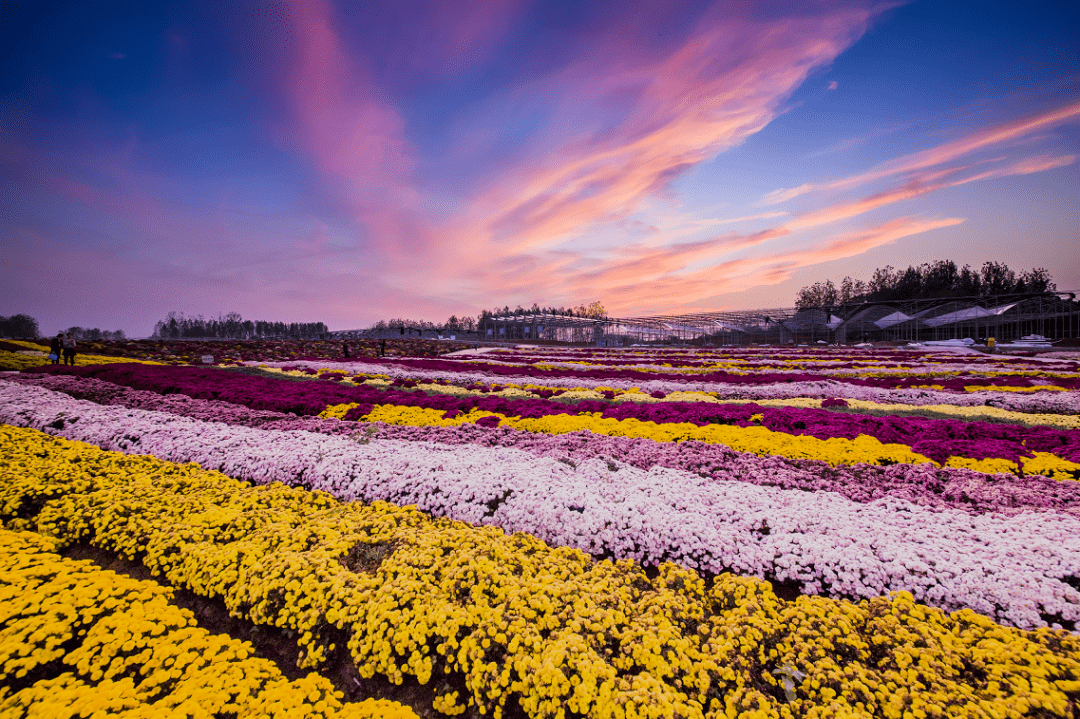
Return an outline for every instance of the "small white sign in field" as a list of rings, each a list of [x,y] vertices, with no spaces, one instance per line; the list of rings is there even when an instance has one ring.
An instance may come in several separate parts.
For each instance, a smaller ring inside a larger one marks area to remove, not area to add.
[[[214,364],[214,355],[205,355],[201,357],[201,362],[205,364]]]

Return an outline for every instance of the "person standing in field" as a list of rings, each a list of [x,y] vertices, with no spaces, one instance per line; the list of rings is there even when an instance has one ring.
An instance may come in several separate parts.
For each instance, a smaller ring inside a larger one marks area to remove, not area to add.
[[[349,358],[349,350],[347,341],[343,341],[343,354],[344,358]]]
[[[63,333],[59,331],[56,336],[51,340],[50,347],[50,352],[51,364],[59,364],[62,353]]]
[[[76,349],[76,342],[69,332],[64,338],[63,343],[63,356],[65,365],[70,364],[71,366],[75,366]]]

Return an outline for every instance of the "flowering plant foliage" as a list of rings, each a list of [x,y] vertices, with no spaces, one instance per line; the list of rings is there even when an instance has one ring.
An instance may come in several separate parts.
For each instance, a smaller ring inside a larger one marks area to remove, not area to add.
[[[327,496],[279,486],[252,487],[198,467],[112,453],[27,430],[2,428],[3,520],[55,536],[58,545],[82,539],[136,558],[174,583],[216,597],[254,621],[292,629],[311,667],[320,664],[336,631],[346,635],[348,652],[362,675],[440,683],[439,707],[453,712],[464,702],[500,718],[512,700],[533,717],[579,716],[712,717],[755,711],[769,717],[864,713],[891,717],[914,713],[960,716],[1008,715],[1019,704],[1045,714],[1066,716],[1080,683],[1080,644],[1074,635],[1045,629],[1029,632],[1000,626],[970,610],[948,614],[916,603],[906,591],[854,603],[819,597],[780,600],[767,582],[725,573],[707,581],[691,570],[664,563],[652,579],[631,562],[593,561],[577,551],[549,547],[531,537],[428,518],[414,510],[386,505],[339,504]],[[106,650],[127,657],[140,647],[110,639]]]
[[[325,671],[345,660],[360,680],[430,688],[422,713],[610,719],[627,717],[1072,716],[1080,694],[1080,414],[1080,365],[1070,361],[877,349],[574,350],[518,347],[445,356],[375,357],[358,343],[346,360],[338,344],[176,343],[153,356],[175,366],[213,353],[220,367],[109,365],[38,368],[4,345],[23,373],[0,376],[0,458],[0,524],[41,549],[19,545],[17,567],[55,566],[55,552],[77,541],[137,562],[172,585],[221,602],[237,619],[273,628],[296,642],[301,667]],[[142,646],[127,633],[79,650],[60,624],[57,635],[37,629],[0,642],[0,660],[57,650],[84,658],[67,676],[56,658],[0,683],[0,701],[50,707],[51,716],[91,709],[147,717],[168,701],[193,717],[201,700],[232,716],[368,716],[371,706],[341,703],[321,678],[244,683],[261,672],[254,664],[235,680],[223,663],[208,693],[138,695]],[[137,608],[167,656],[180,656],[196,635],[173,632],[167,596],[163,609]],[[89,592],[81,600],[106,623],[126,610],[120,595]],[[23,587],[28,608],[66,602],[60,586],[55,600]],[[9,580],[0,530],[0,593]],[[151,349],[120,347],[114,359]],[[92,572],[78,576],[89,587],[100,582]]]
[[[374,699],[347,705],[326,679],[314,673],[290,682],[271,661],[254,657],[249,644],[199,628],[191,612],[171,604],[173,592],[154,582],[138,580],[57,555],[58,541],[36,533],[0,530],[0,681],[8,691],[0,701],[0,711],[6,716],[93,716],[154,717],[163,715],[277,717],[288,711],[315,719],[415,719],[415,713],[395,702]]]
[[[169,461],[194,462],[247,481],[299,483],[346,500],[382,500],[415,505],[436,515],[533,534],[553,544],[573,547],[594,554],[654,563],[670,560],[712,572],[731,570],[798,583],[807,591],[870,598],[898,588],[911,591],[916,598],[950,610],[969,607],[1015,626],[1029,627],[1080,620],[1080,593],[1064,579],[1080,575],[1080,518],[1057,513],[1027,512],[1008,517],[943,509],[931,511],[897,498],[856,503],[837,495],[707,479],[685,471],[654,466],[649,472],[595,458],[576,467],[513,449],[412,444],[379,439],[363,446],[347,438],[293,431],[260,430],[178,418],[164,413],[99,406],[38,388],[1,383],[0,421],[33,427],[112,450],[153,455]]]

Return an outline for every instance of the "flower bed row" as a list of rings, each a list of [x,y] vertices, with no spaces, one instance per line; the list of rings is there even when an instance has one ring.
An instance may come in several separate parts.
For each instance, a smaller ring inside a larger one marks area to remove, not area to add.
[[[50,366],[47,357],[47,349],[44,354],[23,354],[19,352],[0,350],[0,371],[22,371],[34,368]],[[78,354],[75,359],[76,366],[102,365],[113,363],[130,363],[135,360],[84,354]]]
[[[830,380],[859,387],[890,389],[916,388],[931,382],[939,389],[962,393],[984,388],[979,385],[991,385],[995,388],[1028,390],[1033,388],[1033,379],[1037,379],[1037,386],[1070,391],[1080,389],[1080,377],[1073,373],[1064,374],[995,372],[991,378],[943,376],[932,372],[898,376],[861,377],[799,371],[780,372],[694,371],[665,367],[649,369],[594,368],[559,366],[554,363],[540,362],[524,367],[488,359],[483,359],[454,360],[446,359],[366,359],[369,364],[405,367],[411,370],[448,371],[461,370],[463,365],[491,376],[516,376],[526,368],[530,376],[547,380],[573,378],[574,383],[584,379],[611,381],[615,380],[652,381],[661,380],[736,385],[753,385],[765,383]]]
[[[281,487],[251,487],[197,467],[111,453],[26,430],[3,427],[0,494],[3,521],[56,536],[61,543],[80,540],[139,559],[153,572],[206,596],[220,596],[234,613],[296,632],[308,664],[317,665],[339,631],[362,675],[441,682],[437,707],[446,712],[469,702],[498,717],[516,702],[529,717],[722,717],[750,711],[764,717],[845,716],[856,712],[877,716],[1069,716],[1080,696],[1080,640],[1064,632],[1042,629],[1032,632],[1005,628],[967,609],[950,615],[915,603],[907,592],[855,603],[805,596],[791,602],[779,600],[764,581],[725,574],[707,582],[692,571],[665,563],[651,580],[632,562],[594,562],[577,551],[550,548],[532,537],[427,518],[416,511],[384,505],[339,504],[325,495]]]
[[[595,555],[634,559],[654,565],[667,559],[712,572],[732,571],[799,583],[805,592],[864,598],[905,588],[921,601],[950,610],[969,607],[1012,626],[1073,625],[1080,617],[1080,592],[1073,586],[1080,577],[1080,518],[1052,511],[974,515],[950,509],[933,511],[894,497],[861,504],[829,492],[807,492],[708,479],[686,471],[657,467],[644,471],[616,462],[595,459],[573,466],[513,449],[426,444],[381,440],[362,444],[351,439],[297,431],[282,432],[195,421],[163,413],[96,405],[36,387],[0,382],[0,421],[39,429],[113,450],[150,454],[169,461],[190,462],[253,482],[280,481],[326,491],[343,500],[383,500],[415,505],[436,515],[529,533],[555,545],[573,547]]]
[[[928,350],[868,348],[822,348],[806,349],[738,347],[684,349],[601,349],[517,346],[513,348],[500,348],[487,355],[500,361],[527,364],[548,361],[576,362],[605,366],[628,366],[634,363],[650,363],[676,367],[699,367],[718,366],[741,367],[797,367],[811,368],[878,366],[885,367],[952,366],[965,367],[1019,367],[1044,366],[1072,371],[1080,370],[1076,361],[1055,357],[1050,361],[1041,360],[1033,362],[1021,357],[1006,355],[960,354]]]
[[[759,456],[699,442],[660,443],[643,438],[613,437],[586,432],[546,435],[508,428],[465,424],[453,426],[401,426],[375,422],[364,428],[362,437],[446,444],[511,447],[571,465],[599,457],[646,470],[656,467],[679,469],[716,480],[739,481],[788,489],[835,492],[859,503],[892,496],[929,508],[949,508],[975,514],[990,512],[1013,514],[1033,510],[1056,510],[1080,516],[1080,483],[1058,481],[1038,476],[994,475],[927,464],[878,466],[862,464],[833,466],[821,461]],[[358,436],[355,423],[293,415],[212,400],[197,399],[178,394],[162,395],[77,376],[32,374],[5,378],[9,382],[35,385],[99,404],[157,411],[193,419],[274,430],[300,430],[335,436]]]
[[[79,351],[103,356],[170,363],[200,363],[203,356],[214,356],[216,362],[231,362],[296,359],[301,358],[343,358],[343,341],[347,343],[351,357],[378,357],[381,351],[379,339],[236,340],[166,339],[144,339],[146,340],[79,341]],[[416,357],[436,357],[446,353],[468,348],[473,345],[448,340],[402,339],[386,339],[385,350],[387,356]],[[20,345],[32,349],[47,349],[50,340],[43,339],[33,342],[15,342]]]
[[[415,713],[397,703],[377,699],[344,705],[328,680],[314,673],[290,682],[272,662],[252,656],[250,645],[199,628],[191,612],[171,604],[172,591],[154,582],[142,581],[101,569],[86,561],[68,560],[55,553],[57,542],[38,533],[0,530],[0,687],[0,714],[7,716],[68,717],[82,716],[151,717],[169,716],[204,717],[228,715],[244,719],[284,719],[292,715],[321,719],[416,719]]]
[[[797,458],[823,459],[831,464],[865,462],[873,464],[932,461],[991,472],[1016,471],[1080,479],[1080,430],[1014,426],[981,422],[840,414],[819,409],[779,408],[674,402],[659,404],[619,403],[586,400],[570,404],[553,400],[476,396],[430,395],[408,391],[321,383],[294,383],[209,369],[117,365],[85,368],[48,368],[50,372],[96,378],[164,394],[175,392],[198,398],[220,399],[254,408],[293,412],[303,415],[333,413],[340,418],[417,425],[482,421],[487,417],[528,431],[554,433],[588,430],[600,434],[644,437],[661,441],[695,440],[724,444],[739,450]]]
[[[935,461],[904,444],[882,442],[871,436],[860,435],[852,439],[839,438],[819,439],[812,436],[788,434],[757,426],[698,425],[686,422],[659,423],[634,419],[605,418],[598,413],[573,415],[559,414],[530,418],[480,410],[465,412],[418,408],[413,406],[348,404],[329,407],[322,416],[337,416],[343,419],[414,426],[451,426],[474,423],[487,426],[506,426],[535,433],[556,434],[586,431],[601,435],[643,438],[662,443],[692,441],[708,444],[721,444],[736,450],[760,455],[822,460],[831,465],[848,465],[860,463],[880,465],[930,463]],[[950,446],[970,454],[984,454],[982,459],[949,454],[943,465],[990,473],[1014,472],[1043,475],[1063,479],[1080,479],[1080,465],[1044,452],[1032,452],[1014,460],[984,455],[1003,451],[1001,443],[951,442]]]
[[[274,368],[259,366],[259,371],[291,377],[315,378],[350,384],[365,384],[369,386],[416,389],[428,393],[473,396],[493,394],[503,397],[528,398],[543,398],[560,397],[562,401],[583,399],[649,403],[666,402],[695,402],[711,404],[730,404],[747,403],[746,399],[739,400],[718,398],[719,393],[696,390],[646,394],[635,388],[625,390],[602,386],[591,389],[548,385],[474,382],[464,385],[453,384],[444,379],[407,378],[359,373],[350,375],[343,370],[327,370]],[[1042,414],[1007,410],[992,406],[960,406],[949,404],[916,405],[890,404],[854,399],[795,397],[788,399],[759,399],[754,402],[766,407],[828,408],[832,410],[879,416],[913,416],[934,419],[956,419],[1020,425],[1034,427],[1043,425],[1068,429],[1080,429],[1080,415]]]
[[[822,461],[764,457],[691,440],[677,443],[659,443],[648,439],[599,435],[588,431],[546,435],[508,428],[473,424],[410,426],[373,422],[362,430],[365,437],[458,444],[512,447],[571,463],[594,457],[610,458],[646,470],[658,466],[685,470],[710,478],[816,491],[835,491],[855,501],[869,501],[891,495],[929,507],[946,507],[979,513],[989,511],[1012,513],[1034,509],[1072,511],[1080,501],[1080,484],[1058,482],[1037,476],[991,475],[959,469],[901,464],[882,466],[861,464],[832,466]],[[217,400],[203,400],[177,394],[162,395],[98,380],[67,375],[30,375],[7,377],[5,381],[36,385],[95,403],[161,411],[194,419],[275,430],[301,430],[339,436],[356,436],[359,430],[352,422],[306,417],[267,410],[257,410]]]
[[[885,403],[899,403],[915,406],[947,403],[956,406],[992,406],[1022,412],[1041,412],[1072,415],[1080,414],[1080,393],[1067,391],[1022,393],[998,391],[982,391],[960,394],[925,388],[907,389],[889,389],[861,386],[825,377],[804,381],[787,380],[769,383],[750,383],[734,385],[700,381],[690,378],[672,380],[648,379],[637,381],[618,379],[595,379],[582,376],[572,377],[569,383],[530,374],[530,367],[514,367],[512,372],[496,376],[464,363],[444,362],[450,368],[435,370],[399,363],[372,364],[367,360],[362,362],[322,362],[316,361],[259,363],[259,367],[274,369],[312,369],[315,373],[333,371],[367,377],[373,375],[408,381],[439,381],[462,387],[473,385],[488,385],[498,378],[500,384],[537,385],[555,388],[571,383],[574,387],[631,391],[663,395],[687,391],[707,392],[720,399],[842,398]]]

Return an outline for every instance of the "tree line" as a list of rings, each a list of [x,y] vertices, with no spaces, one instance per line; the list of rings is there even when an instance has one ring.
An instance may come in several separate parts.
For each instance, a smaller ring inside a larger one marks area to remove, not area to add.
[[[0,337],[11,338],[24,338],[31,339],[40,337],[39,325],[36,319],[26,314],[19,314],[8,317],[0,316]],[[66,334],[70,334],[76,341],[100,341],[123,340],[127,337],[122,330],[110,331],[97,328],[84,328],[77,326],[72,326],[62,332]]]
[[[89,341],[109,341],[126,340],[126,335],[122,330],[110,331],[97,328],[83,328],[76,325],[65,330],[65,334],[71,334],[72,338],[76,340]]]
[[[18,314],[8,317],[0,316],[0,337],[13,338],[37,338],[39,335],[39,328],[37,320],[28,315],[22,314]]]
[[[460,318],[452,314],[442,326],[430,321],[399,318],[377,321],[371,329],[386,329],[403,327],[407,329],[428,330],[442,329],[464,331],[479,331],[496,317],[543,314],[572,317],[584,317],[598,319],[605,318],[609,315],[599,300],[587,305],[582,304],[576,307],[542,307],[535,303],[527,309],[519,305],[512,310],[508,305],[502,308],[496,307],[490,310],[484,309],[476,318],[465,316]]]
[[[493,317],[541,314],[560,316],[600,319],[606,318],[608,314],[602,303],[598,299],[587,306],[583,304],[571,308],[561,307],[540,307],[537,303],[533,303],[532,308],[526,309],[519,305],[513,311],[507,305],[501,309],[497,307],[492,310],[483,310],[478,319],[482,325],[485,320]]]
[[[968,264],[959,269],[952,260],[941,260],[910,267],[901,271],[889,266],[875,270],[869,282],[844,277],[838,289],[830,279],[799,289],[796,300],[796,308],[825,307],[868,302],[885,302],[903,300],[1019,294],[1037,294],[1056,291],[1056,286],[1046,269],[1036,268],[1018,273],[1003,263],[987,261],[980,270],[973,270]]]
[[[323,322],[299,323],[291,323],[257,320],[245,320],[237,313],[233,312],[213,318],[205,318],[201,315],[189,317],[182,313],[170,312],[165,319],[157,321],[152,337],[162,339],[197,338],[241,339],[314,339],[326,336],[330,330]]]

